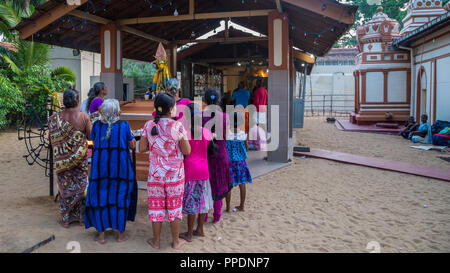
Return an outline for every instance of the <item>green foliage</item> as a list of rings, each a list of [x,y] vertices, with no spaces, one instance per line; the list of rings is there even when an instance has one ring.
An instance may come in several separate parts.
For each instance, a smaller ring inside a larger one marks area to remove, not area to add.
[[[70,67],[64,66],[60,66],[51,71],[51,76],[54,80],[65,81],[67,86],[67,87],[72,86],[76,84],[76,77],[74,72]]]
[[[11,53],[11,58],[21,70],[29,70],[32,66],[37,65],[44,65],[48,62],[49,58],[49,54],[50,48],[48,45],[35,42],[31,42],[19,40],[17,43],[18,52]]]
[[[18,120],[18,117],[20,117],[21,113],[24,109],[23,103],[24,101],[21,95],[19,88],[12,82],[7,78],[0,74],[0,129],[10,124],[15,120]]]
[[[45,0],[0,0],[0,32],[3,36],[4,40],[15,44],[18,51],[16,52],[0,48],[0,76],[1,80],[0,93],[0,128],[12,123],[13,120],[16,120],[23,115],[37,114],[43,116],[45,115],[47,98],[55,92],[61,92],[75,83],[76,79],[74,72],[69,67],[60,67],[52,71],[47,64],[49,60],[49,56],[50,46],[43,44],[19,40],[17,31],[11,31],[22,19],[30,16],[34,11],[34,6],[45,3]],[[27,104],[34,106],[32,107],[23,107]]]
[[[10,28],[12,28],[19,24],[22,19],[22,18],[27,17],[27,12],[25,12],[12,3],[12,1],[1,1],[0,4],[0,19]]]
[[[134,78],[134,87],[138,89],[139,88],[146,88],[151,87],[154,76],[156,72],[156,68],[150,63],[145,63],[137,62],[130,60],[124,60],[123,65],[123,73],[124,77]]]
[[[75,76],[69,74],[74,74],[69,67],[61,68],[52,71],[48,65],[35,65],[28,70],[24,70],[21,74],[12,76],[12,79],[21,90],[24,101],[28,104],[33,104],[35,113],[45,114],[45,110],[47,98],[55,91],[58,92],[62,92],[73,84],[68,79],[72,80]],[[67,74],[58,74],[66,71]],[[31,112],[24,112],[28,115]]]

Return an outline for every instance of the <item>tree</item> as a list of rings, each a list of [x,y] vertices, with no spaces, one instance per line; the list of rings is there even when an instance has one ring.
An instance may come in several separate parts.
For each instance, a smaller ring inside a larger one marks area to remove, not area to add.
[[[123,73],[125,77],[134,78],[134,88],[147,88],[151,87],[153,78],[156,72],[156,68],[150,63],[136,62],[132,60],[124,60],[123,65]]]
[[[363,25],[369,21],[377,13],[378,5],[374,4],[369,4],[367,0],[350,0],[345,3],[356,5],[359,7],[355,17],[356,21],[355,25],[351,28],[349,32],[343,36],[341,40],[334,47],[354,47],[357,45],[356,34],[356,30],[357,26]],[[407,6],[410,0],[380,0],[381,4],[384,10],[382,11],[390,17],[398,21],[403,28],[403,20],[407,13]],[[443,5],[450,1],[450,0],[444,0]]]
[[[23,18],[27,18],[33,14],[35,5],[39,5],[45,2],[45,0],[0,0],[0,37],[6,41],[15,44],[16,52],[0,47],[0,128],[6,126],[14,121],[19,119],[13,118],[23,114],[38,113],[45,116],[47,98],[51,95],[56,96],[54,92],[61,92],[75,83],[76,79],[74,72],[69,67],[61,67],[51,70],[47,64],[49,60],[49,52],[50,48],[48,45],[20,40],[17,31],[12,30]],[[32,109],[22,107],[25,103],[33,105]]]
[[[358,10],[355,17],[356,23],[352,27],[349,32],[348,31],[334,47],[354,47],[357,45],[356,34],[356,28],[370,21],[377,12],[379,5],[373,4],[369,4],[367,0],[351,0],[346,2],[358,6]],[[396,19],[403,27],[402,20],[406,15],[407,11],[407,7],[409,0],[381,0],[381,4],[384,10],[382,11],[385,13],[391,18]]]

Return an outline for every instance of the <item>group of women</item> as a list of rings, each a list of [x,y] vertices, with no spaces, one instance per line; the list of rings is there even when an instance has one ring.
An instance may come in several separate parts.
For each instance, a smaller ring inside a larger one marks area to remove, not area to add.
[[[167,92],[156,96],[154,103],[155,112],[154,119],[146,123],[140,136],[139,151],[149,153],[149,169],[147,190],[148,200],[148,217],[152,223],[153,237],[147,241],[152,247],[159,249],[162,223],[167,217],[170,223],[172,238],[172,247],[178,249],[186,242],[192,241],[195,236],[204,236],[203,225],[207,219],[208,211],[214,209],[213,222],[219,222],[222,212],[222,200],[226,198],[226,210],[230,211],[231,188],[239,186],[241,194],[241,203],[234,210],[243,212],[246,192],[245,184],[253,182],[246,162],[247,156],[247,135],[243,129],[246,118],[236,111],[230,122],[226,113],[222,112],[218,106],[221,100],[219,91],[211,89],[206,92],[203,100],[204,105],[195,104],[186,99],[179,99],[179,86],[175,83]],[[71,222],[78,222],[86,228],[94,227],[98,232],[97,241],[102,244],[106,242],[105,230],[109,229],[118,230],[117,241],[122,242],[129,238],[125,231],[127,221],[134,221],[136,216],[137,200],[137,187],[130,156],[130,149],[136,149],[136,142],[128,122],[120,120],[120,103],[113,99],[102,100],[108,91],[103,83],[97,83],[84,106],[80,109],[78,93],[74,90],[64,91],[63,102],[65,109],[49,118],[50,139],[54,152],[55,169],[57,173],[60,198],[61,225],[68,228]],[[180,224],[183,213],[188,214],[188,231],[180,235]],[[88,166],[88,151],[86,142],[89,137],[93,142],[90,172]],[[194,222],[197,217],[197,227],[194,232]],[[197,119],[203,121],[199,124],[193,121]],[[94,118],[92,124],[89,115]]]

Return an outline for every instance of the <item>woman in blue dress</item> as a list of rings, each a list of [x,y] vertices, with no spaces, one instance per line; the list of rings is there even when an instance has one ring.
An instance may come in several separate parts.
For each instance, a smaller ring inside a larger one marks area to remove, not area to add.
[[[421,123],[417,131],[414,131],[410,133],[409,137],[413,143],[419,143],[428,144],[432,143],[432,138],[431,127],[429,123],[428,122],[428,115],[424,113],[421,117]]]
[[[118,242],[126,241],[128,237],[125,233],[126,222],[135,220],[137,201],[137,185],[131,162],[130,149],[135,149],[136,141],[132,135],[128,122],[119,120],[120,110],[119,102],[114,99],[105,100],[100,111],[101,119],[94,123],[91,131],[90,138],[94,143],[86,202],[85,223],[86,229],[93,227],[100,233],[96,241],[102,244],[106,243],[104,231],[109,228],[119,232],[117,239]]]

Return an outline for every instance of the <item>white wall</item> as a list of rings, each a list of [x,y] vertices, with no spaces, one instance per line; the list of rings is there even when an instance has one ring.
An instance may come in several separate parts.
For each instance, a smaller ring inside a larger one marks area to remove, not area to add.
[[[85,51],[81,51],[81,79],[82,77],[81,87],[79,90],[83,99],[87,98],[87,94],[92,86],[90,83],[90,77],[100,75],[101,65],[101,58],[100,54]]]
[[[366,75],[366,102],[383,102],[384,100],[384,76],[382,72],[367,72]]]
[[[308,76],[306,84],[306,94],[305,109],[311,109],[311,104],[314,109],[322,110],[323,104],[323,95],[333,95],[333,106],[338,106],[333,110],[351,110],[354,105],[354,98],[355,86],[353,73],[357,67],[353,65],[315,65],[311,73],[311,76]],[[329,100],[332,98],[328,96],[324,100]],[[326,102],[325,105],[330,105],[332,102]],[[335,96],[337,95],[345,95],[343,96]],[[314,96],[311,98],[311,94]]]
[[[66,66],[72,68],[75,74],[76,78],[76,85],[75,89],[80,90],[82,82],[81,81],[82,78],[81,73],[81,56],[74,56],[72,49],[60,47],[52,46],[50,57],[50,65],[53,69],[60,66]]]
[[[422,45],[423,39],[421,39],[413,43],[415,59],[415,69],[414,82],[416,86],[417,84],[419,73],[422,66],[425,69],[427,78],[427,98],[426,113],[430,116],[430,121],[439,120],[450,120],[450,88],[449,84],[450,78],[450,57],[442,58],[450,53],[450,25],[444,28],[431,34],[427,38],[428,42]],[[412,105],[413,114],[415,115],[417,107],[417,86],[414,87],[412,95],[413,98]],[[435,83],[436,85],[436,105],[434,105],[434,97]],[[435,107],[436,107],[436,117],[433,116]],[[434,68],[434,62],[436,59],[436,72]],[[436,73],[436,83],[434,76]]]
[[[450,121],[450,57],[437,60],[437,65],[436,63],[437,69],[436,80],[437,84],[436,97],[436,120],[443,120]],[[450,49],[450,45],[448,48]]]
[[[388,73],[388,102],[406,102],[407,100],[407,72],[405,71],[392,71]]]
[[[73,49],[53,46],[51,51],[50,58],[50,63],[52,68],[55,68],[59,66],[66,66],[72,68],[75,74],[76,78],[76,84],[75,89],[80,92],[81,100],[87,99],[87,94],[91,86],[90,83],[90,77],[99,75],[100,71],[101,63],[100,54],[89,52],[83,51],[82,50],[78,56],[73,56]]]

